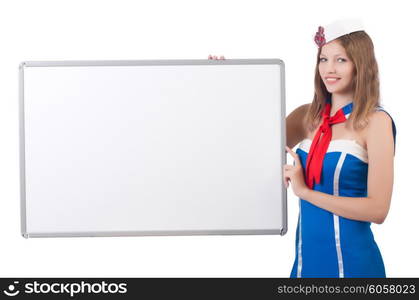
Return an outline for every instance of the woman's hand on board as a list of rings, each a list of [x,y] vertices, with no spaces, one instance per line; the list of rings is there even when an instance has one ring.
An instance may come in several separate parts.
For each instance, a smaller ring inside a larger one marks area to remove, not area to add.
[[[217,58],[217,56],[214,56],[210,54],[208,57],[208,59],[220,60],[218,59],[223,60],[225,60],[225,58],[222,54],[220,57],[221,58]]]
[[[286,146],[287,152],[293,157],[295,161],[295,165],[284,165],[284,183],[287,189],[289,185],[289,181],[291,181],[291,185],[294,193],[297,197],[304,199],[304,196],[309,189],[305,182],[302,164],[301,163],[299,157],[293,150]]]

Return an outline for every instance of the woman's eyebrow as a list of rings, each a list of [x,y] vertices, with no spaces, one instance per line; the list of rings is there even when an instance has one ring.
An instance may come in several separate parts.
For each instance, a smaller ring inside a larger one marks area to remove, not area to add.
[[[334,55],[335,56],[339,56],[344,54],[339,54],[341,53]],[[327,56],[325,55],[321,53],[320,56]]]

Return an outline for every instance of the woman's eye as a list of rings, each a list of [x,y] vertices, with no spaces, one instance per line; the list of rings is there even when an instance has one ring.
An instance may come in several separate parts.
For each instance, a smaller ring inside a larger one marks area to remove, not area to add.
[[[342,58],[338,58],[337,60],[339,61],[346,62],[346,59]],[[326,58],[320,58],[319,61],[322,62],[326,60]]]

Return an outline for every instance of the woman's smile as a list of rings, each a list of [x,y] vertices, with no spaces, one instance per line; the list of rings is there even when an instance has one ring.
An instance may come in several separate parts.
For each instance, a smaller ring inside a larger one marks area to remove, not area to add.
[[[340,79],[341,78],[333,77],[326,77],[325,79],[325,83],[330,85],[333,84],[337,83]]]

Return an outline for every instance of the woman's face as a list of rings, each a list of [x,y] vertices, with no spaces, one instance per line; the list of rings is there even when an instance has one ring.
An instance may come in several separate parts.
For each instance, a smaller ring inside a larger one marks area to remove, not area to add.
[[[319,73],[329,93],[351,93],[352,89],[352,82],[354,74],[354,64],[349,59],[344,48],[340,45],[338,41],[334,40],[324,45],[321,50],[319,65]]]

